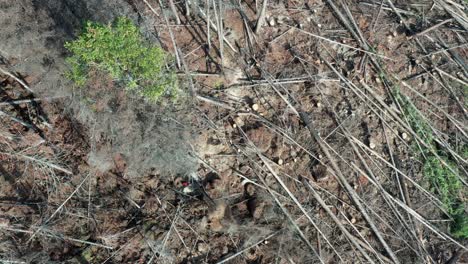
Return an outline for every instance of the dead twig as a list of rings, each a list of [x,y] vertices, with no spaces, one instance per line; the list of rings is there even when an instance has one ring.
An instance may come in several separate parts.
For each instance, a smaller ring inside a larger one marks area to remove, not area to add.
[[[347,238],[367,260],[370,263],[374,263],[374,262],[366,252],[365,252],[357,241],[358,239],[356,238],[347,230],[325,202],[315,190],[311,185],[309,181],[304,178],[302,178],[302,182],[310,191],[314,197],[319,203],[320,205],[332,219],[338,227]]]
[[[173,44],[175,56],[176,56],[176,60],[178,68],[180,69],[181,65],[179,56],[177,51],[177,47],[173,33],[171,27],[169,26],[169,22],[167,17],[164,12],[163,7],[161,0],[159,0],[159,4],[161,9],[161,14],[162,12],[165,22],[167,28],[168,28],[171,40]],[[147,0],[143,0],[144,3],[149,7],[153,14],[155,14],[158,18],[159,16],[159,15],[157,11],[154,8]]]
[[[31,93],[34,93],[34,91],[22,80],[13,74],[7,71],[0,67],[0,72],[12,78],[16,81],[24,88]]]
[[[169,2],[169,4],[173,14],[174,14],[176,20],[176,24],[179,25],[181,24],[181,21],[178,15],[178,13],[175,5],[173,0],[168,0]]]
[[[393,251],[387,243],[378,229],[374,222],[370,217],[367,212],[367,211],[361,202],[359,197],[355,191],[348,182],[342,173],[339,167],[334,158],[330,153],[322,140],[318,134],[308,115],[304,112],[301,111],[300,114],[301,118],[308,129],[312,137],[319,146],[322,151],[328,159],[334,171],[334,173],[340,182],[347,192],[350,198],[355,204],[377,238],[385,249],[387,253],[390,257],[394,263],[400,263],[398,259]]]
[[[218,35],[219,37],[221,33],[222,32],[219,32],[218,28],[212,21],[207,18],[207,16],[203,10],[197,5],[199,13],[201,14],[201,18],[205,20]],[[223,40],[234,53],[238,53],[237,52],[233,45],[228,41],[226,37],[221,35]],[[216,0],[212,0],[214,1]]]
[[[13,121],[18,123],[26,127],[34,130],[35,128],[34,126],[13,116],[4,112],[0,110],[0,116],[4,116],[7,117]]]
[[[468,18],[466,14],[466,12],[464,12],[456,5],[451,5],[447,3],[449,1],[444,0],[434,0],[435,3],[440,6],[451,16],[466,30],[464,31],[468,31]],[[450,1],[452,4],[453,2]]]
[[[216,105],[229,110],[235,110],[234,108],[225,103],[212,98],[204,97],[206,96],[196,95],[196,98],[203,101],[208,102],[208,103]]]
[[[0,229],[6,230],[8,231],[22,233],[29,234],[33,234],[39,232],[41,236],[42,235],[48,237],[57,238],[74,242],[103,248],[112,250],[114,248],[113,247],[98,243],[83,240],[77,239],[59,234],[52,233],[48,230],[43,229],[39,228],[38,231],[34,232],[33,231],[15,228],[10,227],[6,226],[1,226],[0,224]]]
[[[69,96],[58,96],[54,97],[39,98],[27,99],[11,101],[8,101],[0,103],[0,107],[3,106],[16,105],[21,104],[25,104],[38,102],[45,101],[51,101],[53,100],[66,98]]]
[[[0,154],[1,154],[5,155],[24,160],[29,161],[40,164],[40,165],[54,169],[65,173],[69,175],[70,175],[74,174],[69,170],[57,165],[39,158],[32,157],[21,153],[16,153],[0,152]]]
[[[232,260],[238,256],[242,254],[248,250],[259,245],[264,242],[276,235],[281,231],[276,231],[253,244],[244,248],[240,250],[234,254],[218,262],[215,263],[218,264],[222,264]]]
[[[365,53],[366,54],[377,57],[392,61],[396,61],[395,60],[386,56],[372,52],[362,49],[358,48],[329,39],[326,38],[312,33],[305,30],[300,29],[295,27],[289,26],[290,28],[294,28],[293,29],[303,33],[314,37],[331,43],[348,48],[354,50]]]
[[[271,174],[272,175],[273,175],[276,180],[287,193],[289,196],[302,212],[317,231],[325,240],[327,243],[332,249],[336,254],[340,260],[340,261],[344,261],[333,246],[328,239],[319,228],[312,218],[305,209],[295,196],[289,189],[270,164],[271,160],[270,162],[266,157],[259,153],[256,154],[259,156],[263,163]]]
[[[255,34],[257,34],[258,35],[263,24],[265,20],[266,10],[268,4],[268,0],[263,0],[263,2],[261,10],[258,16],[258,17],[255,30]]]
[[[47,224],[50,220],[52,220],[55,216],[65,205],[78,191],[88,178],[89,178],[90,174],[88,174],[75,189],[64,201],[52,214],[52,215],[43,222],[43,225],[38,228],[31,236],[28,240],[27,243],[28,243],[40,232],[45,228],[43,226]]]
[[[445,24],[453,21],[453,19],[451,18],[442,21],[426,29],[411,36],[407,39],[410,39],[424,35],[433,30]]]

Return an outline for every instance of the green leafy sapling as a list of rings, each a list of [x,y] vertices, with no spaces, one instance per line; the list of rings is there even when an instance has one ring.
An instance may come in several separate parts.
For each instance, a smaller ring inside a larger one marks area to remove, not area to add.
[[[152,45],[146,41],[138,29],[130,19],[122,17],[116,20],[114,24],[104,25],[91,22],[87,22],[83,32],[76,40],[66,43],[65,46],[72,54],[67,60],[71,68],[67,76],[79,86],[84,86],[89,79],[89,73],[95,70],[102,71],[109,74],[113,79],[124,84],[126,90],[134,92],[153,102],[159,100],[161,97],[166,96],[174,98],[177,94],[177,80],[175,72],[167,67],[169,57],[163,49],[158,46]]]

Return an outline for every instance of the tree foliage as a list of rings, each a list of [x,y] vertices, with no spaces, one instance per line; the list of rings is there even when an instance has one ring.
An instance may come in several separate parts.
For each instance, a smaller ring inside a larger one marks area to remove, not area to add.
[[[145,98],[151,101],[156,101],[163,96],[176,96],[177,86],[177,79],[174,71],[167,68],[166,64],[168,57],[164,50],[157,46],[149,44],[143,37],[138,29],[130,19],[121,17],[117,19],[114,24],[104,25],[91,22],[87,22],[83,32],[78,39],[66,43],[65,46],[72,54],[67,60],[71,67],[68,77],[80,86],[87,84],[89,72],[93,70],[98,70],[106,72],[117,81],[123,83],[127,90],[136,92]]]
[[[449,153],[439,146],[436,141],[432,131],[428,123],[421,116],[419,112],[410,99],[405,96],[397,89],[395,91],[395,97],[401,106],[410,126],[418,136],[426,143],[427,147],[422,145],[414,146],[415,153],[420,151],[423,165],[423,172],[424,176],[429,182],[432,192],[437,193],[448,216],[453,220],[450,227],[450,231],[452,235],[458,238],[468,238],[468,219],[466,211],[465,199],[466,195],[466,188],[460,180],[461,176],[456,165],[450,158]]]

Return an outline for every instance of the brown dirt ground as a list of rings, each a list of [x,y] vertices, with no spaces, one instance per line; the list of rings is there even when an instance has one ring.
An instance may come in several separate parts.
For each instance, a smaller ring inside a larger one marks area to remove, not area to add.
[[[11,117],[0,116],[0,259],[37,263],[217,263],[239,252],[244,252],[226,263],[319,263],[273,198],[282,204],[325,263],[353,263],[363,259],[303,185],[302,179],[313,182],[332,211],[353,235],[367,241],[378,253],[368,252],[375,261],[379,255],[386,262],[388,255],[333,174],[331,163],[313,140],[303,121],[288,104],[293,103],[312,118],[315,128],[331,149],[340,169],[356,192],[367,205],[377,225],[402,263],[446,263],[458,248],[453,243],[437,236],[428,229],[420,226],[418,236],[426,246],[423,255],[405,228],[394,216],[378,192],[365,175],[365,170],[339,127],[345,126],[352,136],[362,142],[387,161],[397,159],[399,169],[424,186],[420,163],[412,150],[413,136],[403,139],[403,130],[388,114],[369,106],[371,100],[362,100],[352,92],[324,61],[328,61],[355,84],[365,83],[394,109],[388,87],[379,78],[370,61],[370,56],[350,48],[359,46],[327,4],[321,0],[295,1],[269,1],[265,23],[258,36],[254,34],[257,1],[242,1],[242,12],[226,2],[224,19],[226,38],[235,48],[235,53],[225,44],[221,61],[217,36],[212,30],[208,49],[206,22],[194,13],[185,17],[183,0],[177,4],[182,25],[176,25],[170,16],[170,28],[189,71],[197,94],[209,100],[185,98],[180,124],[190,134],[187,145],[197,164],[191,175],[198,175],[201,183],[196,183],[188,175],[168,172],[157,167],[135,171],[136,160],[145,160],[145,156],[131,157],[124,150],[133,146],[114,146],[113,138],[77,115],[80,110],[92,113],[127,113],[130,104],[141,101],[130,99],[110,80],[97,74],[83,94],[45,102],[4,106],[0,108]],[[389,75],[402,80],[462,123],[466,118],[452,97],[438,82],[434,66],[466,82],[467,78],[458,64],[445,52],[438,52],[441,48],[439,36],[449,48],[464,44],[466,33],[456,22],[447,23],[420,39],[430,55],[426,55],[409,36],[449,17],[447,13],[426,3],[395,1],[396,6],[406,12],[405,19],[413,31],[408,33],[393,11],[385,8],[379,13],[380,0],[369,6],[366,1],[348,1],[349,8],[364,37],[384,58],[378,59]],[[155,16],[143,1],[133,0],[131,13],[143,21],[166,50],[173,53],[174,47],[162,15]],[[407,182],[411,207],[443,231],[448,229],[441,212],[414,185]],[[384,188],[396,198],[400,195],[394,170],[373,154],[363,156]],[[414,103],[448,140],[460,137],[458,129],[429,103],[419,99]],[[0,103],[33,97],[13,78],[0,74]],[[28,69],[14,72],[32,87],[48,78]],[[284,190],[282,184],[296,197],[323,233],[323,238]],[[18,59],[6,57],[0,67],[14,69]],[[463,102],[463,89],[450,78],[455,95]],[[463,60],[468,56],[466,47],[452,49]],[[407,87],[401,86],[402,92],[415,100],[420,98]],[[414,219],[405,214],[402,218],[416,232]],[[181,74],[186,91],[191,90],[189,78]],[[55,95],[46,88],[41,89],[41,95]],[[312,36],[308,32],[330,39],[334,43]],[[282,183],[275,179],[269,167],[282,179]],[[58,65],[63,58],[62,54],[53,58]],[[29,125],[22,125],[9,117],[18,118]],[[274,89],[267,83],[279,79]],[[159,11],[157,1],[148,1]],[[151,113],[143,112],[142,120]]]

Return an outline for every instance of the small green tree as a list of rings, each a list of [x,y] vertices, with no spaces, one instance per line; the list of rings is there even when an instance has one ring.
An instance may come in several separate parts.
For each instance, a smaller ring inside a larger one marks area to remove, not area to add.
[[[93,70],[100,70],[108,73],[111,77],[120,82],[123,82],[127,90],[136,92],[150,101],[157,101],[161,96],[166,95],[173,97],[177,95],[177,79],[174,71],[167,68],[166,64],[168,57],[164,50],[157,46],[149,44],[143,37],[137,28],[130,19],[121,17],[117,19],[113,25],[103,25],[91,22],[87,22],[83,32],[78,39],[66,43],[65,46],[72,54],[67,60],[71,67],[68,77],[78,85],[81,86],[85,85],[88,80],[89,72]]]
[[[427,146],[417,145],[413,142],[413,147],[416,152],[421,151],[421,155],[423,166],[423,175],[428,180],[431,187],[431,191],[438,194],[443,207],[452,220],[450,227],[450,232],[454,237],[464,239],[468,238],[468,216],[466,212],[466,187],[462,183],[457,164],[451,161],[449,153],[437,144],[430,126],[422,117],[418,110],[410,99],[402,94],[399,89],[394,89],[395,98],[401,106],[410,126],[413,130]]]

